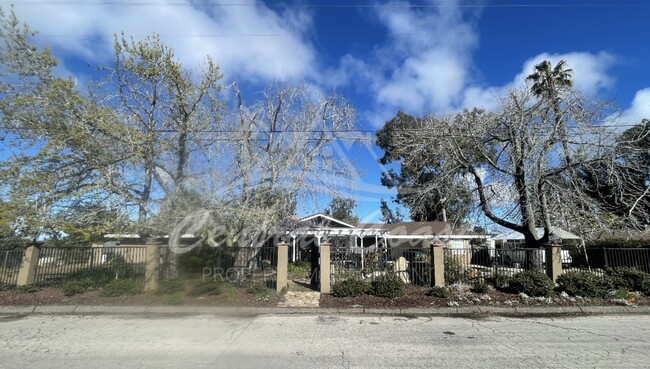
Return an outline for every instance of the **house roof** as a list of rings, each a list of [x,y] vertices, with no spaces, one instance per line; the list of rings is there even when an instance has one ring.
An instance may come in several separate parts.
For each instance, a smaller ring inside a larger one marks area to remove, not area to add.
[[[342,221],[325,214],[321,213],[318,213],[305,217],[299,220],[299,222],[307,222],[311,221],[317,224],[311,224],[317,227],[324,227],[322,226],[332,228],[333,224],[335,228],[337,224],[339,227],[350,228],[355,228],[355,226]],[[318,223],[320,219],[320,225]]]
[[[457,232],[452,232],[450,223],[438,221],[431,221],[429,222],[400,222],[389,224],[375,223],[358,224],[357,228],[372,228],[383,229],[387,231],[392,235],[428,235],[457,234]]]
[[[523,241],[525,238],[523,234],[519,232],[515,231],[510,231],[498,235],[494,237],[494,240],[509,241]],[[551,234],[563,240],[580,240],[581,237],[562,229],[558,227],[551,227]],[[540,238],[544,235],[544,228],[540,228],[536,228],[537,237]]]

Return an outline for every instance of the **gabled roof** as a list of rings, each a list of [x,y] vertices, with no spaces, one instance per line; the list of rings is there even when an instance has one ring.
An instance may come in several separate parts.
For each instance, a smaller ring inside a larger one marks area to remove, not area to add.
[[[318,213],[311,215],[304,218],[300,219],[300,223],[312,221],[312,223],[319,224],[324,227],[331,228],[355,228],[355,226],[342,221],[322,213]]]

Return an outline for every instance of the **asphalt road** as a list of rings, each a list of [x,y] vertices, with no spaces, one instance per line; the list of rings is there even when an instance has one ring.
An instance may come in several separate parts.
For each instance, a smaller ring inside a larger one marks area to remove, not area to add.
[[[24,317],[0,317],[0,368],[306,368],[577,368],[633,368],[650,367],[649,344],[650,316],[638,315],[567,318],[508,318],[498,317],[479,319],[434,317],[430,318],[341,316],[277,316],[237,317],[195,316],[190,317],[42,315],[31,315]]]

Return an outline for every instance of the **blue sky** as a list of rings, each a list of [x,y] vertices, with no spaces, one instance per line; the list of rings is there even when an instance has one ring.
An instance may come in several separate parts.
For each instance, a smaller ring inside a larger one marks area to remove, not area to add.
[[[123,32],[138,38],[158,33],[187,66],[197,66],[207,53],[223,68],[225,84],[235,81],[249,92],[262,90],[268,83],[307,83],[325,92],[337,91],[347,97],[358,109],[358,128],[374,131],[399,110],[416,115],[454,112],[466,107],[494,108],[496,95],[520,84],[535,64],[545,59],[555,62],[564,58],[574,70],[574,85],[588,94],[612,101],[618,106],[624,119],[632,124],[650,115],[650,49],[647,45],[650,37],[650,3],[639,0],[626,1],[624,6],[610,1],[430,1],[422,0],[409,2],[344,0],[283,2],[246,0],[209,1],[161,0],[138,1],[24,0],[14,5],[18,16],[41,34],[35,38],[37,43],[50,46],[57,57],[62,60],[58,73],[74,75],[82,85],[93,78],[93,66],[107,61],[111,56],[113,34]],[[393,193],[381,187],[379,180],[382,168],[375,161],[382,153],[371,144],[350,146],[341,142],[339,156],[355,163],[359,169],[356,186],[350,193],[358,202],[357,215],[368,221],[377,221],[380,198],[389,199]],[[0,1],[5,9],[11,2]],[[300,209],[304,214],[314,209]]]

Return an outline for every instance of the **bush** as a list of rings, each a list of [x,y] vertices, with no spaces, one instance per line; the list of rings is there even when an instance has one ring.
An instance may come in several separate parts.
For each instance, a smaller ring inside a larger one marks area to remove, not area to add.
[[[305,262],[301,262],[297,263],[289,263],[288,266],[288,273],[291,275],[301,277],[309,277],[311,272],[311,263]]]
[[[67,279],[69,281],[76,281],[83,280],[85,284],[89,284],[85,287],[88,289],[96,289],[104,286],[114,280],[115,280],[116,276],[115,271],[108,267],[100,267],[102,268],[90,269],[86,269],[80,270],[69,275]]]
[[[598,276],[588,271],[576,271],[560,275],[557,280],[558,286],[558,291],[562,291],[572,296],[577,296],[595,298],[602,298],[607,296],[612,287],[610,278]]]
[[[402,280],[394,273],[387,273],[372,282],[370,290],[370,294],[380,297],[391,298],[403,296],[405,292],[406,286]]]
[[[164,300],[162,302],[163,305],[172,305],[174,306],[183,305],[184,302],[182,294],[177,292],[173,294],[165,296]]]
[[[618,268],[614,269],[606,270],[606,275],[610,278],[613,289],[625,289],[630,291],[634,291],[642,293],[646,295],[650,295],[650,274],[644,272],[635,268]]]
[[[485,294],[490,292],[490,287],[487,283],[481,282],[474,284],[471,289],[472,292],[476,293]]]
[[[496,289],[507,291],[508,290],[511,278],[509,275],[503,274],[499,274],[494,277],[492,281]]]
[[[33,284],[28,284],[30,285],[26,285],[18,286],[16,289],[16,293],[20,294],[33,293],[40,291],[40,289],[36,286]]]
[[[158,288],[155,294],[162,295],[170,295],[178,292],[182,292],[185,290],[186,280],[180,277],[168,279],[160,283]]]
[[[509,282],[508,290],[515,293],[524,293],[529,296],[534,297],[548,297],[553,293],[554,285],[553,281],[540,271],[531,270],[527,271],[521,272],[512,277]]]
[[[205,295],[219,295],[221,292],[221,286],[220,282],[218,282],[211,280],[205,280],[207,281],[200,282],[193,286],[193,288],[189,291],[188,295],[195,297]]]
[[[62,287],[63,292],[65,296],[73,296],[73,295],[85,292],[91,289],[95,286],[95,281],[89,278],[81,278],[74,280],[70,280],[64,283]]]
[[[460,261],[455,256],[445,253],[444,258],[444,271],[445,281],[450,284],[453,284],[459,282],[463,282],[468,279],[464,268]]]
[[[134,295],[142,293],[143,289],[143,283],[134,280],[124,279],[115,279],[108,283],[99,291],[99,295],[105,297],[116,297],[130,295]]]
[[[352,278],[336,283],[333,287],[333,295],[337,297],[357,297],[362,295],[366,292],[368,288],[367,284],[363,281],[357,278]]]
[[[434,286],[428,293],[429,296],[440,298],[446,298],[450,297],[451,293],[450,289],[446,287],[438,286]]]

